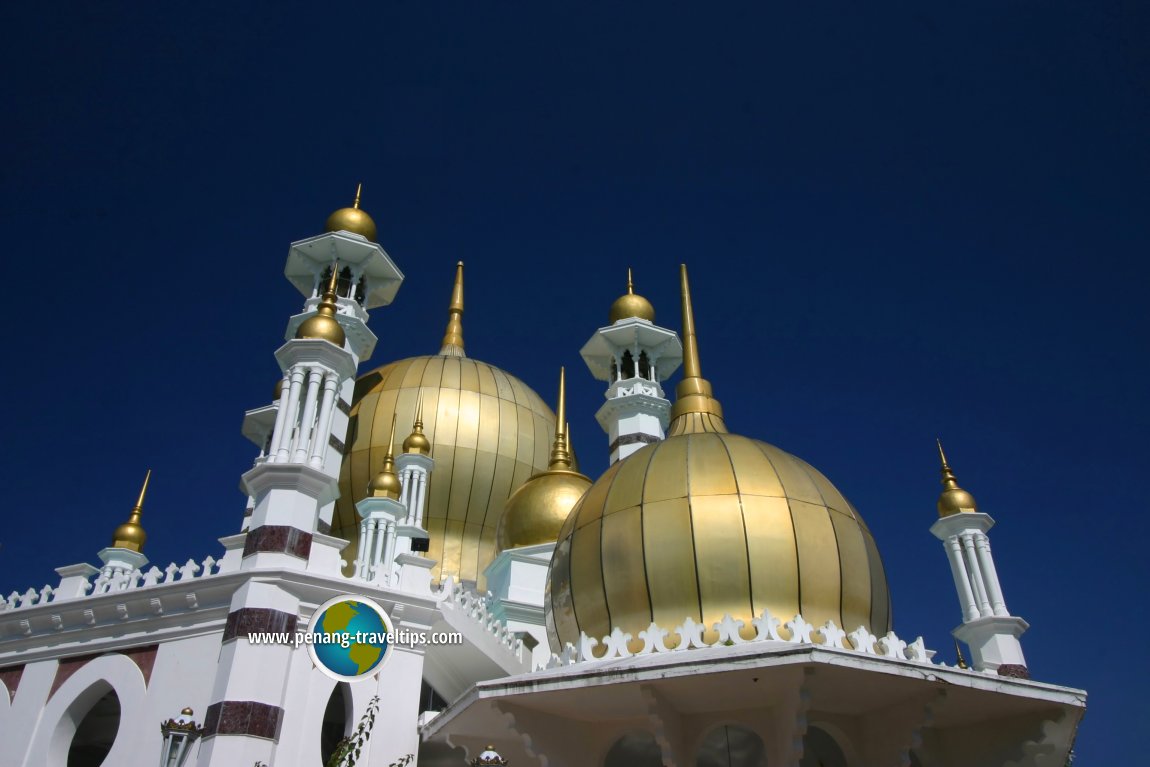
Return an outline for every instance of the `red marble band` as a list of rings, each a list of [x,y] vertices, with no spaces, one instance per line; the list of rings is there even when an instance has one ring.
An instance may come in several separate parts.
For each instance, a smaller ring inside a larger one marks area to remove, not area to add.
[[[243,556],[247,557],[259,553],[285,553],[303,559],[307,559],[310,553],[312,534],[296,528],[287,526],[269,526],[265,525],[249,531],[246,538]]]
[[[242,735],[262,738],[278,741],[279,732],[284,710],[268,704],[251,701],[220,701],[209,706],[205,715],[204,738],[220,735]]]
[[[295,633],[298,620],[296,615],[268,608],[241,608],[228,614],[225,626],[222,642],[227,642],[254,632]]]

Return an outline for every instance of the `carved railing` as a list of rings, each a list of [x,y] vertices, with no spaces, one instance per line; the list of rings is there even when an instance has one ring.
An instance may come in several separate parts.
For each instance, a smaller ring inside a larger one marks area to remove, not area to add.
[[[629,645],[635,637],[617,627],[600,641],[582,632],[578,645],[567,643],[562,653],[552,655],[546,669],[580,663],[612,660],[661,653],[673,653],[695,648],[746,645],[762,642],[778,642],[796,645],[808,645],[852,651],[869,655],[932,664],[933,651],[926,650],[922,636],[909,644],[891,631],[879,638],[862,626],[848,634],[830,620],[817,628],[798,615],[784,623],[766,611],[751,621],[756,634],[751,638],[745,638],[742,633],[747,623],[728,615],[710,626],[718,637],[708,643],[703,636],[707,626],[688,617],[685,622],[670,632],[653,622],[638,637],[643,643],[640,650],[633,652]],[[673,634],[679,637],[669,643],[667,639]]]
[[[192,580],[201,580],[220,573],[220,562],[210,555],[198,563],[190,558],[183,566],[172,563],[162,570],[154,566],[146,571],[139,569],[127,570],[100,570],[86,577],[85,581],[76,585],[78,594],[62,595],[60,588],[47,585],[38,590],[31,588],[24,592],[13,591],[7,598],[0,596],[0,612],[51,603],[67,601],[109,593],[130,591]]]
[[[451,575],[444,582],[436,597],[441,605],[447,605],[470,618],[514,654],[519,655],[524,648],[521,638],[507,628],[506,624],[490,612],[491,595],[482,596],[456,582]]]

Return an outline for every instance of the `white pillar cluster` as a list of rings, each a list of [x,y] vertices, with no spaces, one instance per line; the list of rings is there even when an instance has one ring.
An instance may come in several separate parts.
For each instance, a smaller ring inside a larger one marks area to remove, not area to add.
[[[394,580],[393,576],[396,551],[397,527],[407,515],[407,510],[399,500],[383,497],[368,496],[357,504],[357,510],[361,517],[360,530],[359,557],[356,561],[356,576],[362,580],[390,585]]]
[[[406,510],[406,516],[397,527],[397,555],[412,553],[414,539],[427,539],[428,535],[423,523],[429,488],[430,474],[434,466],[434,461],[430,456],[412,452],[404,452],[397,457],[396,463],[402,485],[402,493],[400,499]]]
[[[342,380],[340,372],[318,364],[299,363],[285,372],[283,389],[277,410],[276,421],[266,459],[273,463],[300,463],[323,469],[327,444],[331,436],[335,401]]]

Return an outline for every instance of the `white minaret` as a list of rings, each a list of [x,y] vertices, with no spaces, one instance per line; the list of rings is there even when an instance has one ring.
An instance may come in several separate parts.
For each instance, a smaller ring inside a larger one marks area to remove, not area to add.
[[[667,379],[682,363],[682,347],[676,332],[654,325],[655,313],[650,301],[634,293],[630,269],[628,269],[627,293],[613,303],[609,315],[610,325],[599,329],[584,346],[580,353],[595,379],[610,382],[605,395],[607,400],[595,416],[609,438],[610,459],[612,464],[648,444],[663,440],[669,420],[671,405],[664,395],[660,382]]]
[[[361,517],[359,557],[356,561],[357,578],[383,585],[392,584],[398,524],[407,518],[408,510],[400,500],[402,489],[399,478],[395,474],[393,453],[395,421],[394,415],[389,445],[381,472],[369,483],[367,496],[355,505]]]
[[[404,276],[377,243],[374,221],[359,208],[359,191],[353,206],[336,211],[327,221],[327,233],[291,244],[285,274],[305,296],[304,311],[289,320],[286,343],[275,353],[283,372],[283,385],[266,450],[242,479],[242,488],[254,500],[239,569],[252,575],[235,590],[227,618],[198,760],[199,767],[219,767],[271,762],[284,717],[285,682],[292,664],[292,646],[247,642],[248,631],[295,632],[301,600],[282,577],[260,578],[260,570],[306,570],[338,574],[342,565],[339,554],[346,542],[327,535],[341,467],[357,365],[370,354],[377,339],[367,327],[366,309],[391,303]]]
[[[430,474],[434,467],[434,460],[430,455],[431,444],[423,431],[422,408],[422,397],[418,400],[412,430],[402,444],[402,453],[395,459],[402,488],[400,499],[408,513],[397,528],[397,555],[420,554],[428,550],[429,534],[423,525],[429,488]]]
[[[1029,677],[1019,638],[1029,628],[1025,620],[1011,615],[1006,605],[991,552],[987,532],[995,523],[989,515],[979,512],[973,496],[959,486],[939,443],[943,491],[938,500],[939,520],[932,525],[931,532],[944,543],[963,614],[963,623],[952,632],[955,637],[969,646],[975,670],[995,672],[1000,675],[1024,678]]]

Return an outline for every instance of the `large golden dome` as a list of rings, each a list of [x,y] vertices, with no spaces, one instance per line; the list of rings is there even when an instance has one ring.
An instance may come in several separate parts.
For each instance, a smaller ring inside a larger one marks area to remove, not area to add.
[[[495,556],[497,526],[509,495],[532,475],[546,468],[556,417],[540,397],[518,378],[492,365],[462,356],[462,269],[458,269],[448,334],[441,353],[392,362],[359,377],[349,419],[348,450],[339,476],[341,497],[337,503],[331,533],[352,542],[342,557],[349,562],[357,557],[359,519],[354,504],[366,496],[369,482],[379,472],[388,449],[393,416],[397,435],[411,432],[421,398],[423,431],[431,444],[430,457],[434,459],[424,523],[430,537],[429,557],[438,561],[433,577],[450,576],[484,584],[482,573]]]
[[[889,594],[882,563],[871,534],[855,509],[822,474],[801,460],[769,444],[727,432],[722,411],[700,373],[685,267],[683,271],[684,371],[668,439],[643,448],[613,466],[593,484],[566,520],[552,561],[545,608],[552,650],[577,642],[581,632],[600,639],[617,627],[632,634],[636,648],[643,644],[638,635],[653,621],[670,631],[690,617],[706,626],[711,641],[718,637],[709,627],[728,613],[748,624],[765,609],[784,621],[798,614],[817,626],[829,619],[849,631],[861,625],[882,636],[891,626]]]

